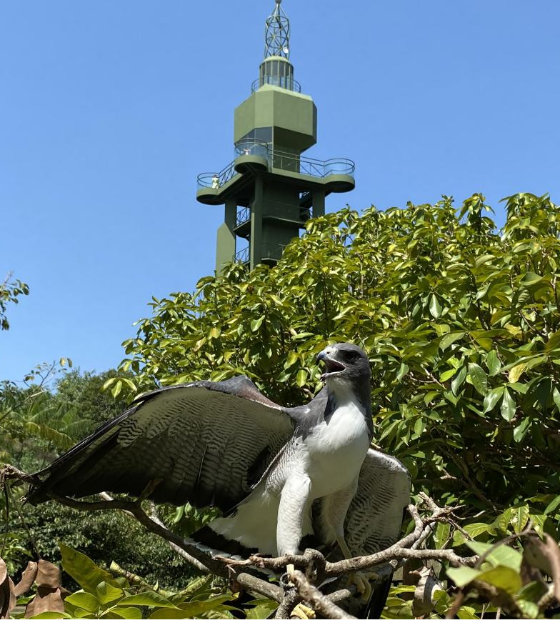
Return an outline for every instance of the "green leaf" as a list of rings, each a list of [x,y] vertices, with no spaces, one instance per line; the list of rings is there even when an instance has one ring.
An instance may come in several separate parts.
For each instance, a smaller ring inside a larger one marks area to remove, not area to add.
[[[115,377],[108,379],[103,385],[102,389],[105,390],[107,389],[117,381],[116,377]]]
[[[517,598],[516,602],[519,607],[523,613],[523,618],[539,618],[540,610],[538,604],[531,601],[525,600],[521,598]]]
[[[555,387],[553,390],[553,399],[556,406],[559,411],[560,411],[560,394],[559,390]]]
[[[486,358],[486,364],[488,368],[489,372],[489,376],[496,376],[500,372],[501,368],[501,363],[495,350],[491,350],[488,354]]]
[[[514,400],[511,396],[508,389],[506,387],[504,390],[502,403],[501,406],[501,416],[508,422],[512,420],[515,416],[516,408],[516,404]]]
[[[104,613],[101,618],[107,617],[109,613],[117,617],[122,618],[126,620],[137,620],[142,618],[142,611],[137,607],[112,607]]]
[[[508,380],[510,383],[514,383],[518,381],[522,374],[524,373],[528,366],[527,362],[523,362],[516,365],[510,369],[508,376]]]
[[[59,542],[60,549],[62,556],[62,565],[65,571],[88,593],[96,594],[98,584],[105,582],[115,587],[119,587],[119,585],[108,572],[100,568],[89,558],[85,555]]]
[[[469,606],[461,606],[457,611],[457,617],[462,620],[478,620],[479,616],[476,612],[474,608]]]
[[[491,411],[496,405],[502,397],[505,389],[502,385],[489,391],[485,397],[483,403],[484,413]]]
[[[513,507],[512,520],[515,533],[519,533],[524,530],[529,520],[530,516],[530,511],[529,506],[526,504],[518,507],[514,508]]]
[[[232,594],[227,595],[221,595],[210,598],[206,600],[194,601],[180,604],[178,609],[159,609],[152,613],[150,617],[155,619],[160,618],[198,618],[203,614],[212,610],[223,609],[228,610],[230,607],[226,603],[232,600]]]
[[[294,351],[290,351],[287,358],[286,362],[284,366],[286,369],[289,368],[297,362],[299,358],[298,354]]]
[[[547,588],[545,584],[541,582],[537,582],[533,581],[524,586],[518,593],[516,597],[516,602],[523,612],[525,618],[539,618],[539,608],[537,603],[546,592]]]
[[[115,384],[111,389],[111,393],[115,399],[120,393],[121,393],[123,384],[122,380],[118,380]]]
[[[435,294],[432,294],[431,297],[429,307],[430,312],[433,317],[437,319],[441,316],[442,310],[441,306]]]
[[[96,591],[96,595],[99,600],[102,604],[106,604],[115,601],[124,596],[124,590],[120,588],[117,588],[105,582],[102,582],[97,585]]]
[[[516,572],[520,570],[522,559],[522,554],[514,549],[504,544],[496,545],[474,541],[467,541],[467,546],[480,556],[485,555],[485,561],[489,563],[494,567],[500,566],[504,566],[509,568]]]
[[[401,363],[396,378],[396,379],[399,383],[403,377],[409,372],[409,368],[407,364]]]
[[[296,378],[296,382],[297,386],[301,388],[302,387],[306,384],[307,378],[307,373],[304,369],[300,369],[297,374]]]
[[[271,614],[274,611],[278,608],[278,604],[276,601],[268,599],[264,599],[255,601],[255,606],[247,610],[246,615],[247,620],[258,620],[262,618],[268,618]]]
[[[462,367],[451,383],[452,392],[456,397],[459,389],[465,380],[467,375],[467,367]]]
[[[265,318],[263,314],[260,318],[252,320],[250,325],[251,327],[251,331],[254,332],[258,331],[261,326]]]
[[[457,568],[447,568],[447,575],[454,581],[457,586],[461,588],[467,585],[475,579],[480,575],[482,571],[478,570],[466,566],[462,566]]]
[[[522,586],[522,582],[519,572],[511,568],[504,565],[500,565],[487,571],[485,571],[477,577],[477,579],[493,585],[507,592],[512,595],[516,594]]]
[[[448,523],[439,522],[437,525],[434,535],[434,540],[436,549],[441,549],[446,544],[450,537],[451,525]]]
[[[513,435],[514,441],[519,444],[524,438],[531,425],[532,421],[530,417],[525,417],[519,425],[514,428]]]
[[[221,333],[221,328],[219,327],[215,327],[211,329],[209,335],[210,339],[216,339],[220,337]]]
[[[474,363],[468,363],[468,375],[473,385],[477,392],[483,396],[485,396],[488,390],[486,373],[484,371],[478,364]]]
[[[559,495],[551,502],[550,502],[544,511],[544,514],[547,515],[553,513],[557,512],[556,511],[560,506],[560,495]]]
[[[440,382],[444,382],[448,380],[456,374],[457,370],[458,369],[452,368],[442,373],[439,378]]]
[[[449,333],[444,336],[441,340],[439,347],[443,351],[444,351],[455,342],[463,338],[466,332],[452,332],[454,333]]]
[[[484,523],[473,523],[464,526],[465,531],[473,538],[475,538],[484,533],[494,533],[492,526],[488,524]],[[466,539],[464,535],[457,529],[454,534],[454,545],[464,544]]]
[[[97,598],[93,595],[85,591],[77,592],[72,594],[65,599],[65,601],[77,607],[79,607],[91,613],[93,613],[97,611],[99,607],[99,602]]]
[[[177,609],[177,606],[169,600],[160,594],[154,591],[147,590],[138,594],[128,596],[118,602],[116,606],[127,606],[136,605],[152,607]]]

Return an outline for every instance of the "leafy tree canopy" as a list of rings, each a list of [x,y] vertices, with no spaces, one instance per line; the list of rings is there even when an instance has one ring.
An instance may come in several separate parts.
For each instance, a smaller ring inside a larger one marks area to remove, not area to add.
[[[321,388],[315,357],[328,341],[353,341],[370,352],[377,443],[403,460],[412,472],[416,490],[425,490],[447,504],[459,500],[496,514],[512,506],[531,504],[531,512],[543,513],[560,494],[559,437],[560,308],[558,282],[560,271],[560,208],[545,195],[519,194],[506,198],[507,222],[498,232],[481,195],[475,193],[457,212],[448,196],[434,205],[409,205],[381,212],[372,207],[361,215],[349,209],[309,222],[306,235],[290,244],[275,269],[260,266],[248,273],[240,264],[231,264],[221,276],[202,278],[194,295],[180,292],[153,302],[153,316],[140,321],[137,337],[124,343],[128,357],[120,367],[136,373],[135,385],[141,390],[152,389],[156,383],[170,384],[199,379],[221,380],[236,374],[245,373],[262,386],[269,397],[288,405],[298,404]],[[108,382],[115,394],[132,382],[113,379]]]

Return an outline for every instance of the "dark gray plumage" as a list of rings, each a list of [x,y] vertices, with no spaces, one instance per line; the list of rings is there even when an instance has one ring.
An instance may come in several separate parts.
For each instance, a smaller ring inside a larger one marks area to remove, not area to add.
[[[266,398],[246,376],[218,383],[204,381],[161,389],[138,398],[131,408],[75,446],[46,469],[34,474],[37,484],[27,496],[31,504],[46,501],[51,493],[62,496],[81,497],[104,491],[121,492],[139,496],[151,481],[160,480],[150,497],[156,502],[180,505],[188,502],[197,507],[218,506],[224,514],[197,536],[199,541],[223,554],[224,542],[235,544],[240,551],[251,549],[274,555],[297,552],[303,536],[314,535],[323,545],[341,549],[345,556],[369,554],[396,542],[400,533],[403,511],[409,500],[410,482],[406,469],[397,460],[368,448],[373,434],[371,414],[369,362],[364,352],[353,344],[340,344],[327,347],[317,358],[325,364],[324,389],[306,406],[285,409]],[[378,610],[386,596],[385,590],[373,603]]]

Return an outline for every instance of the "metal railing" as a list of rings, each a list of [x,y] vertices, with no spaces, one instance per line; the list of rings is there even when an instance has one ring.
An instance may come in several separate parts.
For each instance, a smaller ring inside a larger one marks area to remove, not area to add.
[[[244,264],[249,262],[250,260],[250,250],[249,246],[241,250],[234,255],[234,261],[244,263]]]
[[[345,158],[337,158],[324,161],[300,156],[290,153],[276,150],[272,152],[271,162],[273,168],[290,171],[317,177],[325,178],[333,174],[343,174],[352,175],[355,170],[355,164],[352,160]]]
[[[251,88],[251,93],[256,91],[266,84],[286,89],[297,93],[301,93],[301,84],[292,77],[284,76],[263,76],[253,81]]]
[[[298,205],[294,205],[278,202],[271,202],[267,204],[264,217],[271,217],[278,218],[298,223],[303,224],[314,215],[312,207],[302,207]],[[250,207],[243,207],[236,213],[236,228],[237,228],[251,221],[251,211]]]
[[[237,174],[234,168],[234,162],[232,162],[220,172],[202,173],[197,176],[197,183],[199,187],[205,187],[214,189],[218,189],[229,181]]]
[[[340,174],[353,175],[355,170],[355,164],[352,160],[345,158],[337,158],[324,161],[305,157],[277,150],[270,149],[267,143],[252,140],[248,140],[244,148],[243,142],[236,144],[236,152],[240,155],[247,155],[258,154],[267,159],[270,169],[278,169],[320,178],[325,178],[334,174]],[[220,172],[214,173],[203,173],[197,176],[198,186],[218,189],[230,180],[237,174],[234,167],[234,162],[232,162]]]
[[[251,219],[251,211],[249,207],[244,207],[238,211],[236,215],[236,227],[237,227],[245,223]]]

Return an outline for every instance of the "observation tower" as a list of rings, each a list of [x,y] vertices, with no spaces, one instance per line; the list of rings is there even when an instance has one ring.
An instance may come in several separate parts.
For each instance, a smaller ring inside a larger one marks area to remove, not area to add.
[[[294,68],[290,61],[290,22],[281,7],[282,0],[275,0],[275,9],[266,21],[264,59],[260,66],[259,76],[252,84],[250,97],[236,108],[234,120],[234,158],[226,167],[218,171],[200,174],[198,178],[197,201],[207,205],[225,205],[225,218],[217,233],[216,270],[220,271],[225,263],[237,260],[252,268],[261,263],[273,265],[281,258],[284,247],[300,232],[309,218],[324,215],[326,195],[347,192],[355,188],[354,162],[343,158],[320,160],[307,157],[302,154],[317,142],[317,109],[311,97],[302,93],[300,85],[294,78]]]

